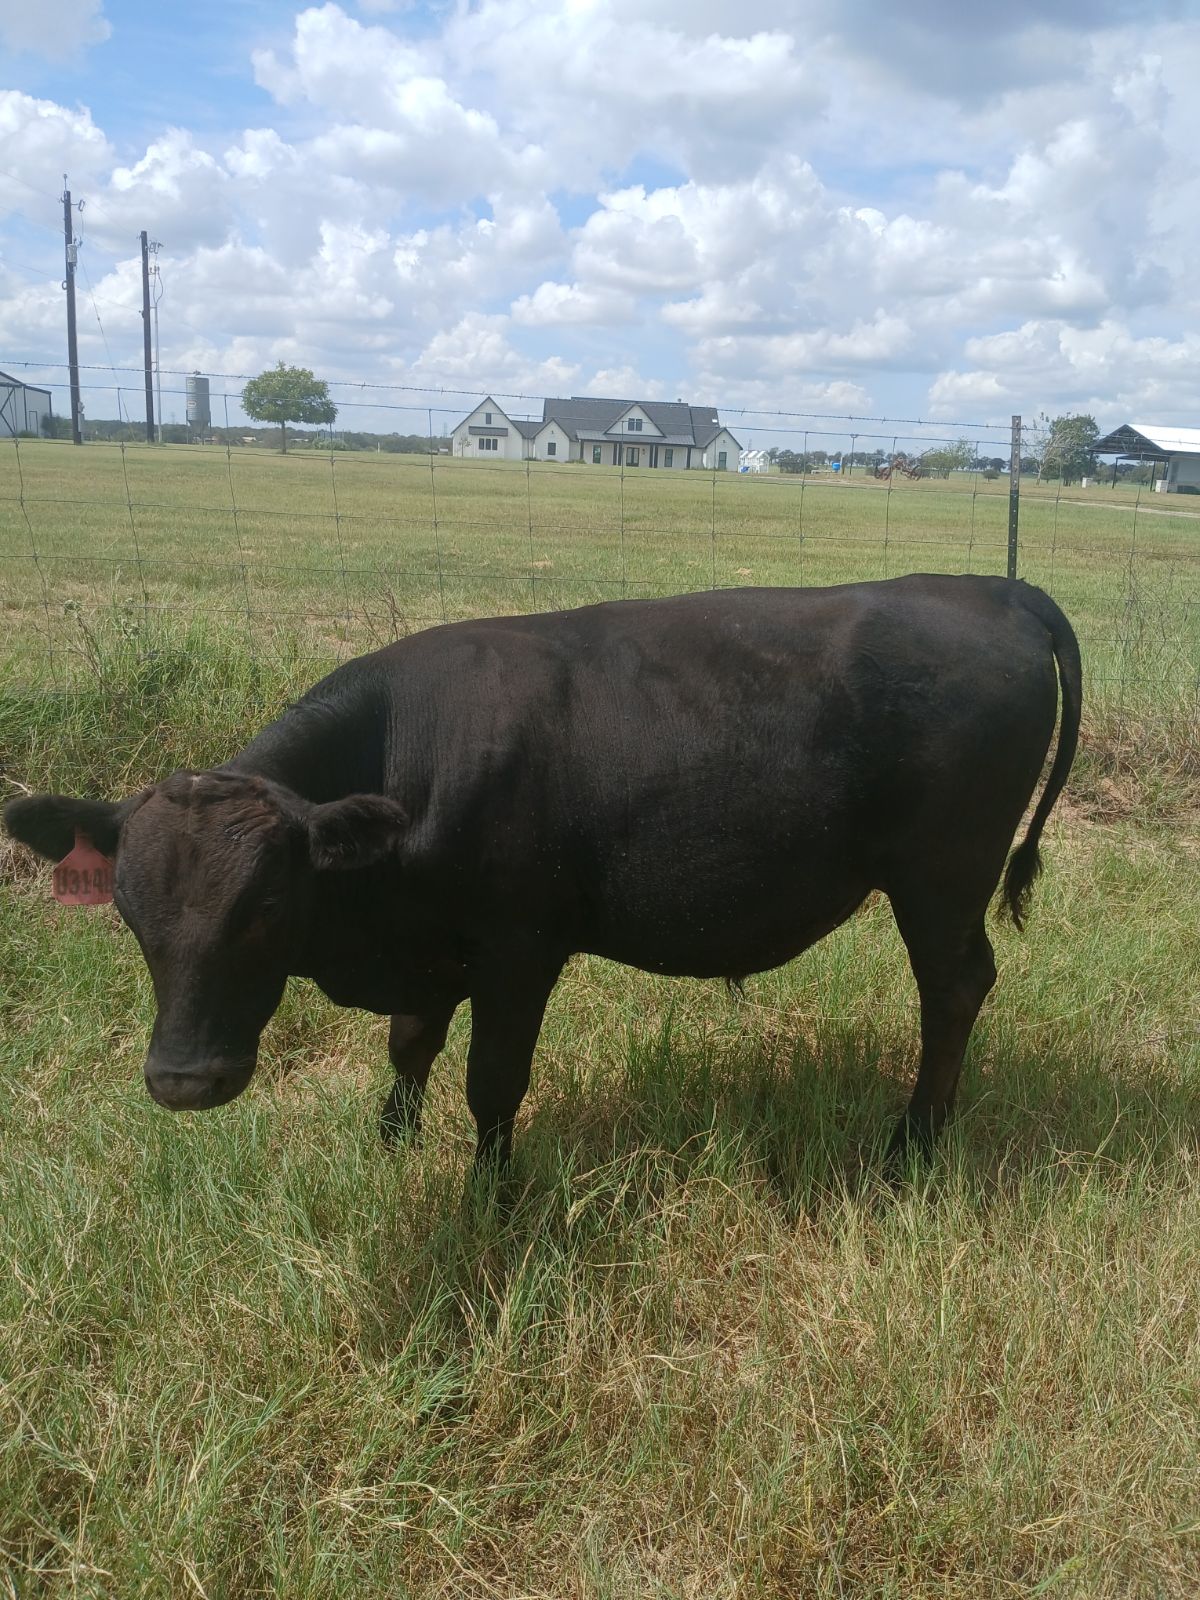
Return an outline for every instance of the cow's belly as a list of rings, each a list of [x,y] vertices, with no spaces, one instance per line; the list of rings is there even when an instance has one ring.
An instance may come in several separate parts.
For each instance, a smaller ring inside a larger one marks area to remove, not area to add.
[[[782,965],[813,945],[852,915],[873,887],[869,881],[858,876],[801,888],[787,882],[759,888],[735,888],[712,896],[691,892],[680,900],[655,906],[629,905],[611,910],[581,946],[591,953],[648,971],[679,976],[736,978]]]

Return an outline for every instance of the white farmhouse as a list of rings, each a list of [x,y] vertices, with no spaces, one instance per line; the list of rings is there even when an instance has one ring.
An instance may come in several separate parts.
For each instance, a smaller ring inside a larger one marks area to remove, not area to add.
[[[1166,464],[1165,472],[1154,486],[1162,493],[1200,493],[1200,429],[1129,423],[1121,426],[1096,442],[1094,453],[1145,462]]]
[[[489,397],[459,423],[452,432],[452,452],[456,456],[478,459],[563,460],[631,468],[737,470],[741,451],[737,439],[720,423],[716,408],[674,403],[572,397],[545,400],[541,419],[512,418]]]

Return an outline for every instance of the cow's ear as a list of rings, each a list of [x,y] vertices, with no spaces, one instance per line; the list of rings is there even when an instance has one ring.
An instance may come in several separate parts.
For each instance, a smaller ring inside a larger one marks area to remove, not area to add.
[[[3,814],[4,825],[10,835],[52,861],[61,861],[74,847],[77,833],[85,835],[102,854],[112,857],[116,852],[121,828],[135,801],[117,803],[55,795],[41,794],[16,799],[8,803]]]
[[[384,796],[363,794],[312,807],[307,820],[309,854],[314,866],[322,870],[341,870],[365,867],[380,861],[393,852],[408,825],[407,815],[396,802]]]

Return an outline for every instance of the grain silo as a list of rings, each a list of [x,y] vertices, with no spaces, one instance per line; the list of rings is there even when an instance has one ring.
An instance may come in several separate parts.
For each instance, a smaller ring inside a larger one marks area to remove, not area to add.
[[[196,372],[186,378],[186,419],[189,432],[207,433],[211,426],[209,380]]]

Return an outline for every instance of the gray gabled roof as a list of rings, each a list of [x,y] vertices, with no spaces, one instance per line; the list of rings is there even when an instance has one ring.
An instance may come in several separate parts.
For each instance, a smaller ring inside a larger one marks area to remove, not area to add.
[[[625,413],[636,405],[660,432],[661,437],[643,433],[640,442],[701,447],[722,430],[716,409],[709,406],[692,406],[683,402],[666,402],[573,396],[568,398],[547,399],[544,403],[543,421],[556,421],[572,439],[638,441],[624,430],[612,431]]]
[[[737,439],[725,425],[719,423],[698,433],[696,443],[699,448],[706,449],[722,432],[727,433],[734,446],[740,451],[742,447]]]
[[[604,434],[621,413],[631,403],[585,397],[572,397],[568,399],[545,399],[543,410],[543,424],[553,420],[573,439],[577,439],[582,431]]]

